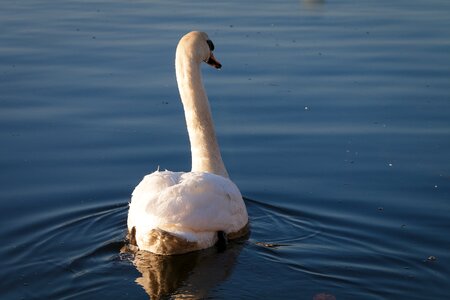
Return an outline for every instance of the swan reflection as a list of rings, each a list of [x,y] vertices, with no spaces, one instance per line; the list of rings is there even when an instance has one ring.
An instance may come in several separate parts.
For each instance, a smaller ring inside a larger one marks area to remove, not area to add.
[[[151,299],[171,298],[176,299],[198,299],[207,297],[208,293],[216,286],[227,279],[231,274],[244,243],[232,243],[225,251],[219,252],[213,248],[201,251],[193,252],[181,255],[167,256],[158,255],[144,251],[138,251],[135,255],[134,264],[142,276],[135,280],[138,284],[142,286]]]

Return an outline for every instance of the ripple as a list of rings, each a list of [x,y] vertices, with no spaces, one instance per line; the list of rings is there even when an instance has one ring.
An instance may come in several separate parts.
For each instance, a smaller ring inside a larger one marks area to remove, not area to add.
[[[4,263],[4,271],[10,270],[23,275],[18,281],[11,279],[4,280],[11,286],[25,286],[22,292],[26,295],[29,291],[40,291],[36,294],[46,298],[52,298],[51,294],[65,293],[72,287],[66,283],[60,282],[64,277],[67,282],[94,272],[120,260],[119,251],[123,244],[126,215],[128,207],[127,202],[110,201],[105,203],[97,203],[80,207],[69,207],[31,216],[12,229],[13,234],[23,236],[20,241],[8,247],[3,253],[10,259]],[[57,289],[38,289],[39,284],[45,286],[49,278],[60,284]],[[53,276],[55,272],[59,273],[58,279]],[[27,270],[39,270],[31,273]],[[25,236],[23,232],[29,232]],[[27,263],[22,262],[26,259]]]
[[[318,222],[306,217],[303,213],[295,209],[279,206],[248,198],[243,198],[248,206],[251,222],[251,241],[255,243],[278,244],[281,246],[292,246],[299,245],[304,241],[321,233],[321,224]]]

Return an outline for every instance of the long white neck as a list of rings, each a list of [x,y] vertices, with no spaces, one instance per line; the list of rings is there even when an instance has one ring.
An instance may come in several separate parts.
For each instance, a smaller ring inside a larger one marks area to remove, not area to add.
[[[194,61],[183,51],[177,51],[176,58],[176,74],[178,86],[184,109],[191,148],[192,162],[192,171],[208,172],[223,176],[228,178],[228,174],[223,162],[216,136],[208,100],[201,78],[200,65],[198,62]]]

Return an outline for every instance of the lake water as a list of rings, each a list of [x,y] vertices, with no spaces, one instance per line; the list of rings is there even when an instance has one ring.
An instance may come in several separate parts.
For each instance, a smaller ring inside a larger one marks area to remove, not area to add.
[[[450,2],[446,0],[352,1],[205,1],[21,0],[2,0],[0,4],[0,233],[0,287],[1,299],[98,299],[199,298],[222,299],[450,299]],[[214,249],[175,257],[160,257],[144,253],[133,254],[121,251],[125,243],[127,210],[131,191],[144,175],[160,167],[174,171],[190,169],[189,144],[174,74],[174,51],[180,36],[191,30],[205,30],[216,45],[215,55],[224,64],[221,72],[204,65],[203,74],[227,171],[245,196],[251,222],[251,234],[248,240],[232,244],[221,254]]]

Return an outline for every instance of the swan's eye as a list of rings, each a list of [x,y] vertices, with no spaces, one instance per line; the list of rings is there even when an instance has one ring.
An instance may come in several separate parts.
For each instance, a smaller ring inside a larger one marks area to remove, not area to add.
[[[206,41],[211,51],[215,50],[214,49],[214,45],[212,41],[210,40],[208,40]]]

